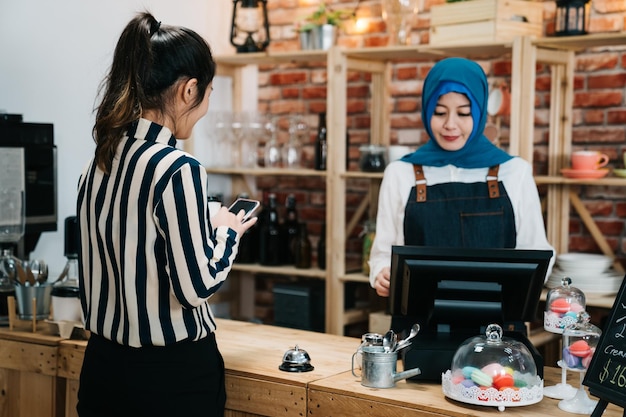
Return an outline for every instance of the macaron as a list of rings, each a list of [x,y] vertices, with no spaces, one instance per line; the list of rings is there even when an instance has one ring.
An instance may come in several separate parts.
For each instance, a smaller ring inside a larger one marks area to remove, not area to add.
[[[492,385],[493,381],[492,377],[486,374],[480,370],[476,369],[472,372],[471,376],[471,380],[475,382],[477,384],[484,387],[489,387]]]
[[[489,363],[481,368],[481,371],[490,376],[493,378],[498,375],[505,373],[504,368],[503,366],[498,363]]]
[[[565,298],[557,298],[550,303],[550,310],[557,313],[562,314],[566,313],[566,312],[570,311],[571,305]]]
[[[456,385],[457,384],[462,383],[462,382],[467,379],[461,374],[463,373],[458,372],[453,375],[451,381],[452,379],[452,383]]]
[[[575,312],[573,313],[578,313],[584,310],[584,308],[580,303],[572,301],[570,305],[570,311]]]
[[[504,388],[509,387],[513,387],[514,385],[514,380],[513,376],[507,373],[503,373],[493,377],[493,385],[496,389],[501,390]]]
[[[580,358],[572,354],[568,349],[569,348],[564,348],[563,351],[563,360],[567,366],[567,367],[572,368],[578,368],[580,364]]]
[[[591,353],[591,349],[587,341],[583,340],[578,340],[570,345],[569,348],[569,352],[573,355],[581,358],[584,357],[589,356]]]
[[[466,388],[471,388],[477,386],[477,384],[473,381],[470,379],[464,379],[461,383],[462,386]]]
[[[462,368],[462,373],[465,378],[470,379],[473,371],[478,369],[478,368],[471,366],[466,366]]]

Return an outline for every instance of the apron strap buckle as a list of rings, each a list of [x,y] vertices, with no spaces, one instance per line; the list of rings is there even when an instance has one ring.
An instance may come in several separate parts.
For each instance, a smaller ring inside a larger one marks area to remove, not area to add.
[[[416,191],[416,202],[426,202],[426,191],[427,187],[422,165],[414,164],[415,183]]]
[[[498,184],[498,177],[499,165],[494,166],[490,167],[487,175],[486,180],[488,188],[488,194],[490,198],[500,198],[500,192]]]

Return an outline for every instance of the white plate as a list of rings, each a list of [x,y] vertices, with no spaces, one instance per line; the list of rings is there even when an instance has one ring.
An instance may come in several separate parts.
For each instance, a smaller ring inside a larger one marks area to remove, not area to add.
[[[613,269],[600,272],[588,271],[584,270],[569,272],[564,271],[558,268],[553,268],[550,279],[558,281],[560,284],[562,277],[569,277],[572,281],[571,285],[575,287],[577,283],[586,282],[592,282],[601,281],[607,279],[622,278],[624,274],[615,272]]]
[[[576,288],[586,294],[612,294],[618,291],[623,280],[623,276],[615,274],[613,276],[592,280],[584,280],[572,281],[571,287]],[[561,284],[561,277],[552,274],[546,282],[546,288],[552,288],[559,287]]]
[[[613,259],[607,256],[598,254],[580,253],[573,252],[571,253],[566,253],[557,255],[556,262],[562,269],[571,269],[575,268],[588,269],[598,269],[603,270],[609,268],[613,261]]]

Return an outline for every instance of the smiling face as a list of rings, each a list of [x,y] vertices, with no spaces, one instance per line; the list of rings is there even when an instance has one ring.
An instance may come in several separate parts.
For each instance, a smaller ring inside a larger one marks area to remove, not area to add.
[[[474,124],[471,112],[470,102],[466,95],[454,92],[450,92],[440,96],[430,120],[430,127],[437,144],[443,149],[449,151],[456,151],[463,148],[471,136]]]

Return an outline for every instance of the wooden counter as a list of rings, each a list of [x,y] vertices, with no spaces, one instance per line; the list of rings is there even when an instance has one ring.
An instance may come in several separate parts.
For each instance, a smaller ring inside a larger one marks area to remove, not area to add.
[[[39,323],[36,334],[31,331],[18,329],[11,331],[6,328],[0,328],[0,416],[17,417],[50,416],[52,411],[56,415],[63,402],[64,386],[59,386],[57,379],[57,357],[58,345],[62,338],[50,334],[47,323]]]
[[[393,389],[374,389],[361,386],[359,379],[354,377],[350,371],[328,378],[313,382],[309,386],[309,417],[350,417],[354,416],[365,417],[375,417],[383,415],[389,417],[484,417],[499,415],[509,417],[572,417],[573,415],[558,408],[558,400],[545,397],[538,404],[516,407],[506,407],[503,415],[496,407],[486,407],[468,404],[449,399],[443,395],[441,384],[399,381]],[[545,367],[544,372],[544,386],[550,386],[560,382],[561,374],[560,369]],[[624,410],[610,404],[602,417],[621,417]],[[575,387],[579,386],[579,373],[568,372],[568,383]]]
[[[449,400],[442,394],[441,384],[399,381],[396,387],[388,389],[375,389],[363,387],[351,371],[352,354],[358,349],[359,339],[238,321],[218,320],[217,336],[219,348],[224,358],[226,370],[227,397],[226,416],[235,417],[276,416],[329,417],[377,416],[428,417],[476,417],[502,415],[495,407],[480,407]],[[76,417],[76,403],[79,377],[86,341],[63,340],[58,337],[0,329],[0,376],[6,395],[0,397],[0,416],[21,417]],[[540,403],[521,407],[507,407],[506,414],[512,417],[563,417],[572,415],[558,409],[556,400],[545,397]],[[300,373],[285,372],[278,369],[285,352],[297,345],[310,355],[314,371]],[[550,386],[560,382],[560,370],[546,366],[544,386]],[[609,417],[623,416],[621,408],[610,405],[604,416]],[[568,376],[572,385],[578,387],[578,375],[570,372]]]
[[[226,370],[227,400],[227,416],[279,416],[290,417],[307,415],[307,387],[312,382],[351,370],[351,357],[361,343],[359,339],[245,322],[226,320],[217,320],[217,335],[218,346],[224,359]],[[58,376],[67,379],[66,417],[75,417],[78,382],[86,342],[66,340],[59,344]],[[285,372],[278,369],[287,350],[295,347],[295,344],[309,353],[314,370],[302,373]]]

